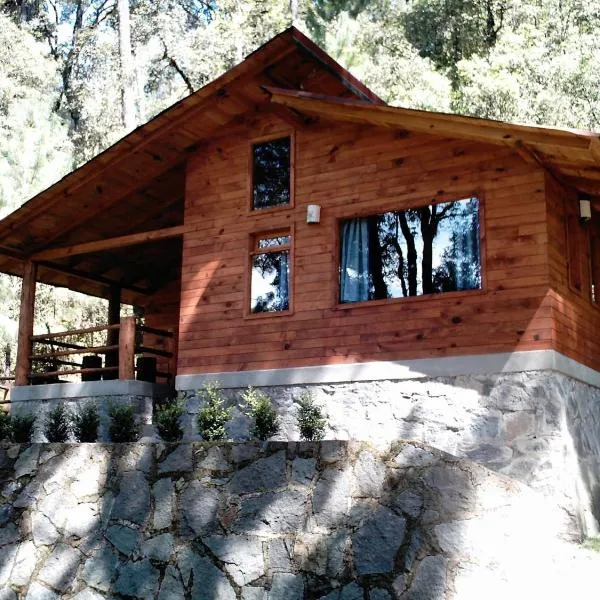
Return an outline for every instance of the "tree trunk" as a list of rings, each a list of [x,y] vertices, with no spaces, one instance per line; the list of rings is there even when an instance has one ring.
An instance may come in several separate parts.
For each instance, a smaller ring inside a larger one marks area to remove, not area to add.
[[[421,232],[423,243],[422,268],[422,290],[423,294],[429,294],[433,292],[432,252],[433,240],[435,236],[434,226],[432,216],[428,207],[419,210]]]
[[[398,213],[401,229],[407,245],[407,268],[408,290],[408,296],[417,296],[417,252],[414,237],[407,222],[405,211]]]
[[[383,270],[382,249],[379,240],[377,222],[377,217],[367,218],[367,222],[369,241],[369,258],[371,277],[374,288],[374,299],[383,299],[387,298],[387,286],[384,279]]]
[[[135,99],[135,82],[133,60],[131,46],[130,17],[129,4],[129,0],[117,0],[119,31],[119,45],[121,76],[122,96],[122,119],[124,128],[129,132],[137,127],[137,121]]]

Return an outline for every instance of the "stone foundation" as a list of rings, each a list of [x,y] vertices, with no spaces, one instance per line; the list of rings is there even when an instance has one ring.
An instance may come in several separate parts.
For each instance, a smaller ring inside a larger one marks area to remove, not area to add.
[[[558,502],[564,511],[565,531],[595,533],[600,510],[600,389],[551,370],[528,372],[414,379],[397,381],[364,381],[349,383],[267,387],[261,388],[274,399],[281,418],[282,429],[279,439],[294,440],[300,438],[295,419],[298,398],[308,389],[317,401],[323,405],[330,419],[326,439],[366,439],[382,449],[395,439],[418,440],[454,455],[472,460],[526,484]],[[223,390],[234,409],[234,418],[227,429],[231,439],[248,439],[250,422],[238,408],[240,389]],[[185,392],[188,439],[198,439],[195,418],[201,404],[195,392]]]
[[[594,598],[599,560],[555,539],[552,510],[529,488],[467,460],[460,460],[418,443],[397,442],[382,453],[366,442],[274,443],[243,443],[162,445],[43,444],[3,446],[0,452],[0,599],[89,600],[136,598],[163,600],[412,600],[531,599]]]

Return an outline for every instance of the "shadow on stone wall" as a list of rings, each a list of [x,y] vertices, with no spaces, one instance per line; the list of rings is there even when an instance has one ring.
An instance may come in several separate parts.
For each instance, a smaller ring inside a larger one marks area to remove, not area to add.
[[[97,600],[101,598],[131,598],[221,600],[443,600],[462,590],[478,591],[480,597],[508,597],[485,595],[491,584],[508,594],[510,578],[526,568],[519,549],[534,520],[532,510],[541,514],[539,502],[530,491],[475,464],[412,442],[397,442],[383,452],[369,443],[326,441],[319,444],[288,442],[204,444],[88,444],[13,446],[3,447],[3,520],[0,530],[0,598]]]

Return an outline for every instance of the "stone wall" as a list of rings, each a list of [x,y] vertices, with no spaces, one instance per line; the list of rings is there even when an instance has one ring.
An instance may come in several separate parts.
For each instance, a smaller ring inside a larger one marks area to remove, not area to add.
[[[32,600],[126,598],[217,600],[441,600],[559,598],[572,596],[582,600],[594,597],[598,560],[574,551],[554,539],[544,503],[528,488],[472,462],[458,459],[416,443],[393,443],[385,452],[359,442],[275,443],[243,443],[162,445],[36,444],[29,446],[8,445],[1,448],[0,569],[0,598]]]
[[[262,388],[275,400],[282,423],[281,439],[295,440],[299,436],[295,418],[298,399],[307,388],[324,407],[329,417],[328,439],[366,439],[382,448],[397,439],[418,440],[457,456],[470,459],[526,484],[557,501],[562,508],[563,531],[572,535],[597,532],[597,520],[600,515],[600,389],[554,371],[530,371],[517,373],[429,378],[395,381],[380,381]],[[237,407],[240,390],[226,390],[230,405],[234,407],[234,418],[228,427],[231,439],[248,439],[249,421]],[[201,403],[194,392],[186,392],[188,439],[198,439],[195,418]]]

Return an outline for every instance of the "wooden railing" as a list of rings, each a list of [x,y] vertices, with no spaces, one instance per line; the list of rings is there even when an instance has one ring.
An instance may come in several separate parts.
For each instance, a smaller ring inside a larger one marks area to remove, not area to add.
[[[130,380],[136,378],[136,371],[143,371],[136,363],[136,356],[173,358],[172,346],[173,332],[136,324],[135,317],[122,317],[120,323],[31,336],[31,353],[29,357],[32,365],[28,378],[30,383],[51,383],[60,381],[60,377],[80,375],[83,380],[111,379]],[[144,345],[144,333],[156,338],[165,340],[163,347]],[[171,381],[173,368],[164,371],[152,370],[152,374],[159,378]],[[107,332],[105,343],[99,343],[93,338],[93,334]],[[86,335],[90,341],[87,345],[80,340]],[[84,357],[97,357],[93,362]],[[100,366],[89,366],[90,362],[100,364]],[[118,333],[118,343],[109,343],[115,340]]]

